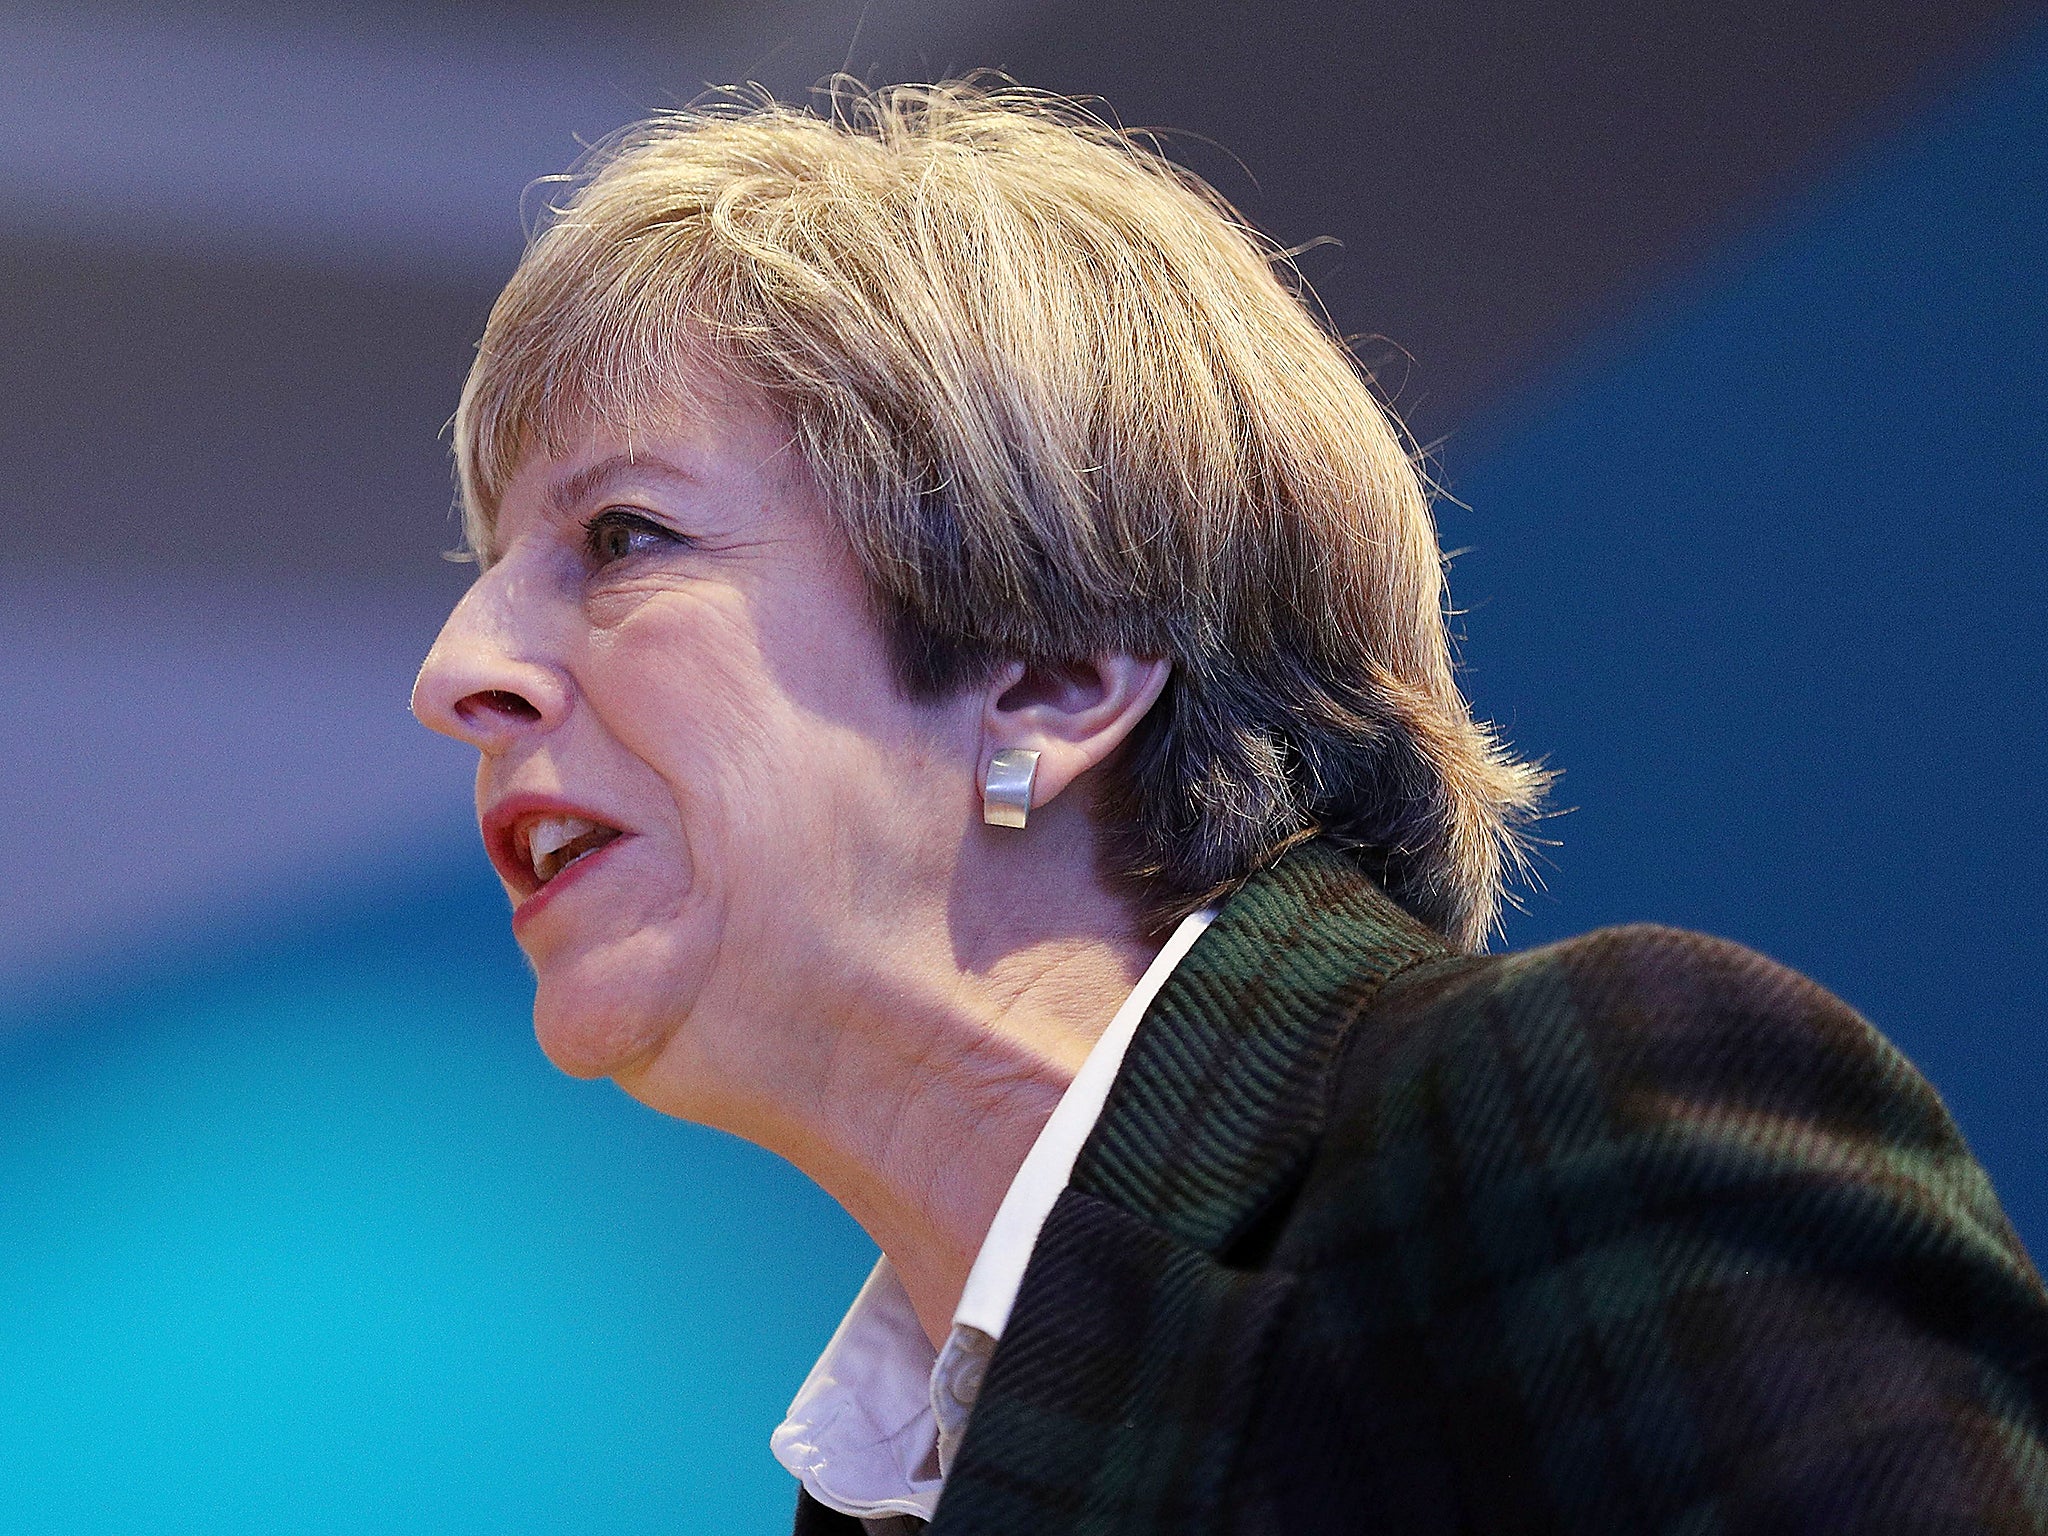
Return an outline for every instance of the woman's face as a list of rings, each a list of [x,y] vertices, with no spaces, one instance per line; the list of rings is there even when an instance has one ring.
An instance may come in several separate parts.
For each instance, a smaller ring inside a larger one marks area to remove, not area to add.
[[[503,496],[490,564],[450,617],[419,675],[414,707],[424,723],[478,747],[477,805],[484,841],[514,904],[513,930],[537,973],[536,1032],[553,1061],[576,1075],[621,1075],[680,1050],[663,1079],[688,1081],[703,1102],[663,1106],[714,1122],[729,1120],[716,1099],[775,1090],[759,1079],[804,1058],[818,989],[857,961],[873,934],[915,932],[917,892],[943,891],[974,801],[977,699],[916,705],[899,694],[853,558],[783,427],[765,408],[726,399],[694,423],[634,443],[594,429],[564,455],[527,462]]]

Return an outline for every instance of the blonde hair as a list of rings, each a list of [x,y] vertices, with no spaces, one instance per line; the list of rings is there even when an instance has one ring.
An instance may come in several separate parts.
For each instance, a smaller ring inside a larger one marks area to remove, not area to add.
[[[498,501],[519,466],[596,420],[630,433],[680,407],[705,364],[760,393],[784,418],[859,559],[907,691],[927,698],[983,682],[1006,660],[1053,666],[1114,650],[1172,659],[1169,689],[1105,772],[1096,807],[1106,862],[1155,926],[1211,901],[1293,842],[1322,833],[1352,849],[1397,901],[1463,946],[1483,946],[1546,779],[1474,721],[1453,680],[1440,556],[1419,467],[1348,355],[1304,305],[1289,265],[1202,182],[1070,102],[957,82],[876,90],[837,87],[825,116],[761,99],[660,115],[593,154],[495,304],[456,418],[456,453],[469,540],[487,559]]]

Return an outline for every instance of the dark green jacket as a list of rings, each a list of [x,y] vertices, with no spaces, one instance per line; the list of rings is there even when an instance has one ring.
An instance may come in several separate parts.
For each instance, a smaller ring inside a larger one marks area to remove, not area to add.
[[[1104,1112],[1040,1238],[929,1536],[1592,1532],[2048,1532],[2048,1295],[1932,1088],[1853,1011],[1808,981],[1743,948],[1695,934],[1633,926],[1507,957],[1454,954],[1335,852],[1309,844],[1246,884],[1174,973],[1142,1023]],[[859,1530],[804,1498],[798,1532]]]

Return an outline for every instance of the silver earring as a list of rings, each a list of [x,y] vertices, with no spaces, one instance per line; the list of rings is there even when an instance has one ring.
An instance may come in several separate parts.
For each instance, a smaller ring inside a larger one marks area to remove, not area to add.
[[[993,754],[984,783],[983,800],[983,819],[986,824],[1021,829],[1027,825],[1040,752],[1028,749],[1005,749]]]

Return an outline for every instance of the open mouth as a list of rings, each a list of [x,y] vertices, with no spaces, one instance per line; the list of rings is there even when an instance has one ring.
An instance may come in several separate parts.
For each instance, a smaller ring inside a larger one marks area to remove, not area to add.
[[[514,830],[514,846],[529,866],[538,887],[543,887],[577,861],[599,850],[622,835],[619,829],[571,815],[548,814],[526,818]]]

